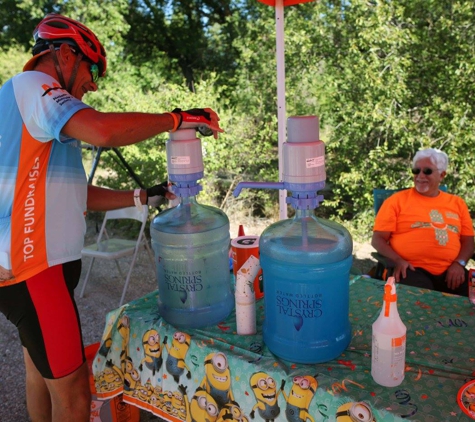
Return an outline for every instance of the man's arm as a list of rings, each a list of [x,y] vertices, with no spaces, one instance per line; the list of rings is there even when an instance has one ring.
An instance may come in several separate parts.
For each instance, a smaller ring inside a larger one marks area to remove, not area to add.
[[[64,126],[62,132],[71,137],[99,147],[118,147],[133,144],[150,138],[156,135],[173,129],[174,125],[174,120],[171,114],[167,113],[161,114],[154,114],[133,112],[123,113],[105,113],[99,112],[93,109],[83,109],[74,114]]]
[[[460,240],[461,246],[460,251],[456,259],[457,260],[462,260],[468,262],[469,259],[471,259],[474,253],[475,248],[474,243],[474,236],[467,236],[461,235]]]
[[[103,113],[93,109],[83,109],[74,114],[64,126],[62,132],[71,137],[99,147],[118,147],[133,144],[150,138],[154,136],[178,128],[197,128],[204,125],[210,128],[216,140],[219,132],[224,132],[219,126],[219,116],[211,109],[192,109],[200,111],[201,115],[195,115],[180,110],[176,112],[159,114],[151,113],[128,112],[124,113]]]
[[[407,274],[407,268],[414,270],[414,267],[409,262],[405,260],[397,254],[389,244],[389,239],[391,235],[391,232],[373,231],[373,234],[371,243],[378,253],[390,259],[395,262],[394,276],[397,283],[401,278],[405,278]]]
[[[456,262],[460,260],[467,262],[472,258],[474,251],[474,237],[472,236],[461,235],[460,239],[461,247],[459,253],[454,261],[447,270],[446,279],[447,284],[450,289],[455,289],[461,284],[465,281],[465,268],[460,263]]]
[[[88,185],[87,202],[87,209],[93,211],[104,211],[132,206],[134,206],[134,191],[132,190],[122,191],[109,189],[91,185]],[[145,190],[141,190],[140,195],[142,205],[146,203],[146,194]]]
[[[121,190],[114,190],[91,185],[88,185],[87,202],[87,209],[91,211],[105,211],[127,207],[135,205],[134,196],[134,190],[129,190],[125,191]],[[163,196],[162,192],[159,193],[155,192],[154,188],[150,188],[146,190],[142,189],[140,191],[140,202],[145,205],[149,202],[149,197],[154,198],[158,195]],[[166,192],[164,196],[168,199],[174,199],[176,196],[171,192]],[[154,206],[152,202],[150,206]]]

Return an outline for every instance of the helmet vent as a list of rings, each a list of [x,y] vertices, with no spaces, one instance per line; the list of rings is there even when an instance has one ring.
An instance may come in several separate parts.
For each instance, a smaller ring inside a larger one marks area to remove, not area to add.
[[[62,22],[56,21],[49,21],[51,22],[47,22],[46,25],[56,28],[69,29],[69,25],[66,24]]]

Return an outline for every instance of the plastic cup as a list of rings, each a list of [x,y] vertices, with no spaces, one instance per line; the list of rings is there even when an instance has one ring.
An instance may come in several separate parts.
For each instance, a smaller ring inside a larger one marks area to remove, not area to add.
[[[241,236],[234,238],[231,242],[231,254],[233,265],[233,273],[236,278],[237,271],[241,268],[251,255],[259,259],[259,236],[251,235],[247,235],[245,236]],[[264,295],[262,269],[260,269],[254,280],[254,291],[256,300],[262,298]]]

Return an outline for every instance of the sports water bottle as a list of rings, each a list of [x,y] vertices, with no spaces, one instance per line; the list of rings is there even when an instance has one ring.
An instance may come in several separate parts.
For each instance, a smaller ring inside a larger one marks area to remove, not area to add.
[[[158,304],[160,315],[168,322],[178,327],[193,328],[216,324],[225,319],[234,308],[234,297],[232,293],[229,266],[229,220],[225,213],[215,207],[199,204],[195,198],[201,187],[196,181],[203,176],[203,170],[200,141],[192,128],[171,133],[167,146],[167,161],[170,180],[174,183],[173,191],[180,199],[179,205],[164,211],[157,215],[151,225],[152,244],[155,254],[159,293]]]

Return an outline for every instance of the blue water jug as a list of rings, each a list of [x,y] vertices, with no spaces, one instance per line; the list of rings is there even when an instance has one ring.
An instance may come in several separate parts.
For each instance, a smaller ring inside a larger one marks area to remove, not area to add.
[[[340,355],[348,345],[351,339],[351,328],[349,320],[349,275],[352,264],[352,238],[348,231],[340,224],[315,217],[313,209],[297,209],[294,218],[278,222],[268,227],[260,236],[260,260],[263,271],[265,320],[263,330],[264,342],[273,353],[285,360],[308,364],[328,361]]]
[[[157,215],[151,225],[152,246],[154,250],[157,267],[158,287],[159,295],[158,304],[160,315],[168,322],[178,327],[193,328],[216,324],[225,319],[234,308],[234,297],[232,293],[229,266],[229,220],[222,211],[214,207],[198,204],[195,196],[181,198],[180,204]]]
[[[195,196],[202,190],[198,180],[204,176],[201,143],[194,129],[184,129],[170,133],[170,138],[167,142],[167,168],[173,191],[179,200],[179,204],[157,215],[151,225],[152,246],[155,252],[159,295],[158,305],[161,316],[170,323],[178,327],[194,328],[217,324],[226,318],[234,308],[234,297],[232,293],[229,266],[229,247],[230,243],[229,220],[225,213],[215,207],[199,204]]]
[[[242,188],[274,189],[287,190],[291,194],[284,199],[295,209],[295,217],[277,222],[267,228],[261,235],[259,245],[261,266],[263,273],[265,319],[263,329],[264,342],[274,354],[288,361],[309,364],[324,362],[334,359],[344,351],[351,339],[351,328],[349,320],[349,275],[352,263],[352,237],[342,225],[315,217],[315,210],[324,199],[318,192],[324,189],[326,177],[324,144],[319,138],[319,120],[317,116],[291,116],[287,122],[287,141],[282,146],[283,169],[281,182],[240,182],[232,194],[238,196]]]

